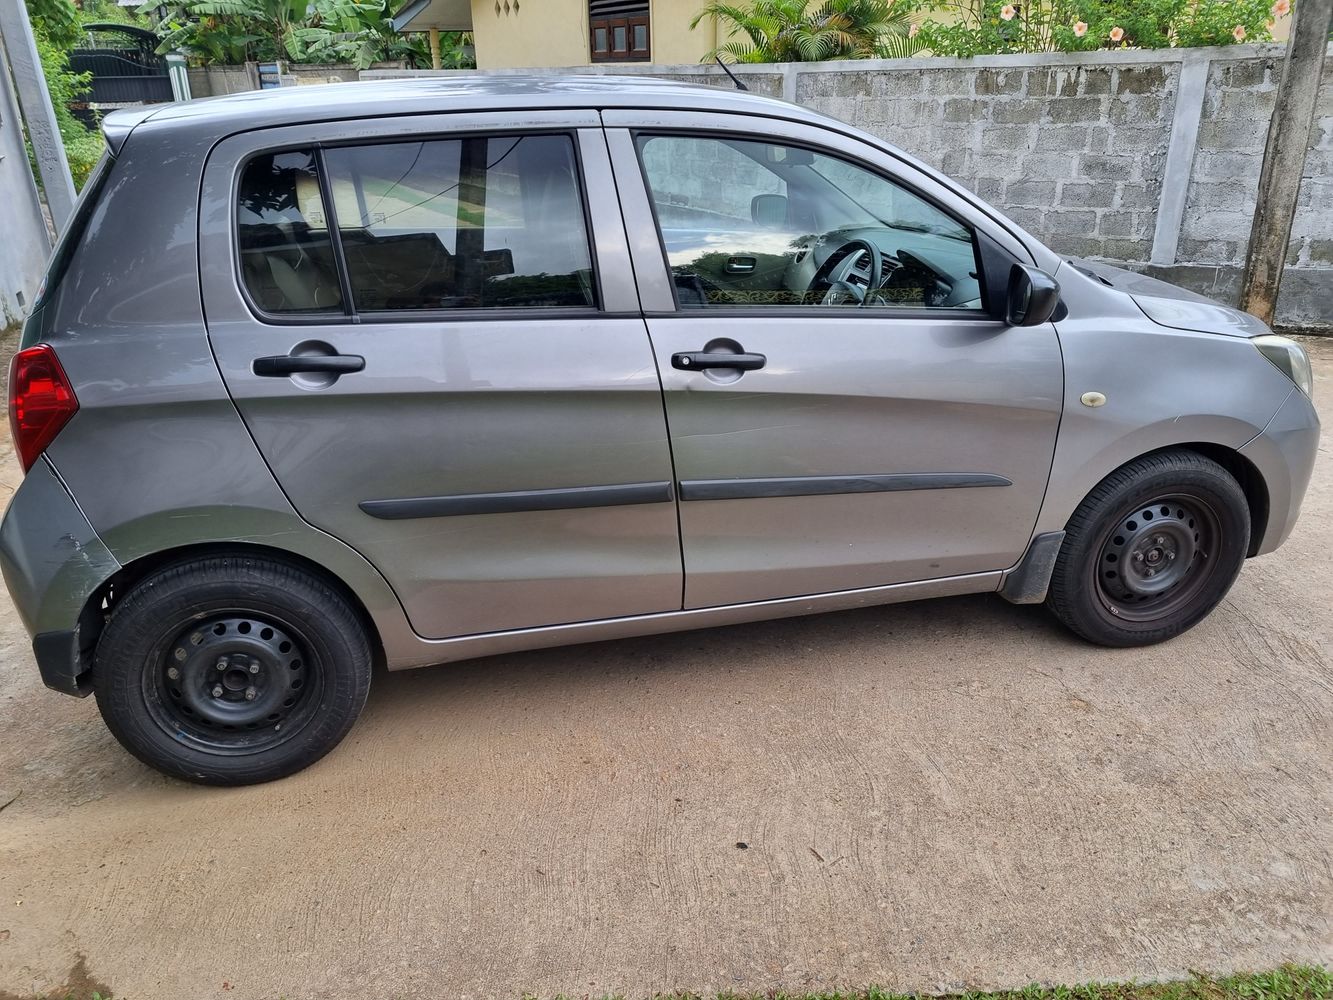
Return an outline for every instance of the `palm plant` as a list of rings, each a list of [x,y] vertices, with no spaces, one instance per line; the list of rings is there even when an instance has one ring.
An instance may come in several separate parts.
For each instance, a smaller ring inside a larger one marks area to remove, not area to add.
[[[755,0],[746,8],[723,0],[711,0],[690,22],[693,29],[706,17],[716,18],[730,39],[707,54],[703,61],[721,60],[739,63],[766,63],[876,57],[894,58],[909,55],[919,48],[912,34],[909,5],[903,0]]]

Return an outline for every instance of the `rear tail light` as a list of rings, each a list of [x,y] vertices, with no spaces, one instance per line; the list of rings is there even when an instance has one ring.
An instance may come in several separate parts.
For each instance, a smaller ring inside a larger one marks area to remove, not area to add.
[[[9,380],[9,401],[11,430],[14,446],[26,473],[79,408],[73,388],[53,349],[45,344],[19,351],[11,361]]]

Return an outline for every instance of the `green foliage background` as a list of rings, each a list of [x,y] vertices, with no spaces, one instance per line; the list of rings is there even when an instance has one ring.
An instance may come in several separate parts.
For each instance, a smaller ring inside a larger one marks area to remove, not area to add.
[[[1206,46],[1270,40],[1271,0],[1036,0],[1030,4],[1016,0],[923,0],[928,11],[950,15],[947,21],[927,21],[921,24],[916,39],[935,55],[963,57],[988,54],[1054,51],[1087,51],[1103,48],[1153,48]],[[1087,27],[1081,35],[1074,30],[1079,23]],[[1241,38],[1234,37],[1237,27],[1244,30]],[[1117,27],[1122,34],[1118,39],[1111,36]]]

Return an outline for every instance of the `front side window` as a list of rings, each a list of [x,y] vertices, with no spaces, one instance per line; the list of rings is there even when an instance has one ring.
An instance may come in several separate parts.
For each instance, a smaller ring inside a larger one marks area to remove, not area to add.
[[[975,236],[970,228],[915,193],[877,173],[837,157],[795,146],[714,136],[639,136],[638,149],[681,308],[825,305],[888,308],[980,309],[982,305]]]
[[[243,175],[239,219],[243,277],[257,306],[279,313],[341,309],[338,277],[328,224],[334,219],[354,311],[364,313],[493,308],[591,307],[596,304],[589,242],[572,140],[563,134],[429,140],[325,149],[322,162],[333,211],[323,204],[315,156],[308,152],[275,154],[250,160]]]

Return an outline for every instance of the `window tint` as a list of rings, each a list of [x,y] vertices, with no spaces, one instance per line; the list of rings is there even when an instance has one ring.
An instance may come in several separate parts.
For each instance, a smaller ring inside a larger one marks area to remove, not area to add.
[[[876,173],[839,158],[797,147],[749,140],[672,135],[639,137],[639,150],[681,307],[825,305],[915,308],[982,308],[975,240],[971,229],[913,192]],[[876,253],[879,259],[879,274],[871,274]]]
[[[313,153],[307,149],[263,155],[249,161],[241,178],[238,212],[238,235],[243,279],[256,305],[267,312],[281,313],[341,311],[342,298],[320,195]]]
[[[425,141],[330,149],[324,155],[355,307],[359,311],[502,307],[594,306],[590,253],[572,143],[568,136],[507,136]]]

